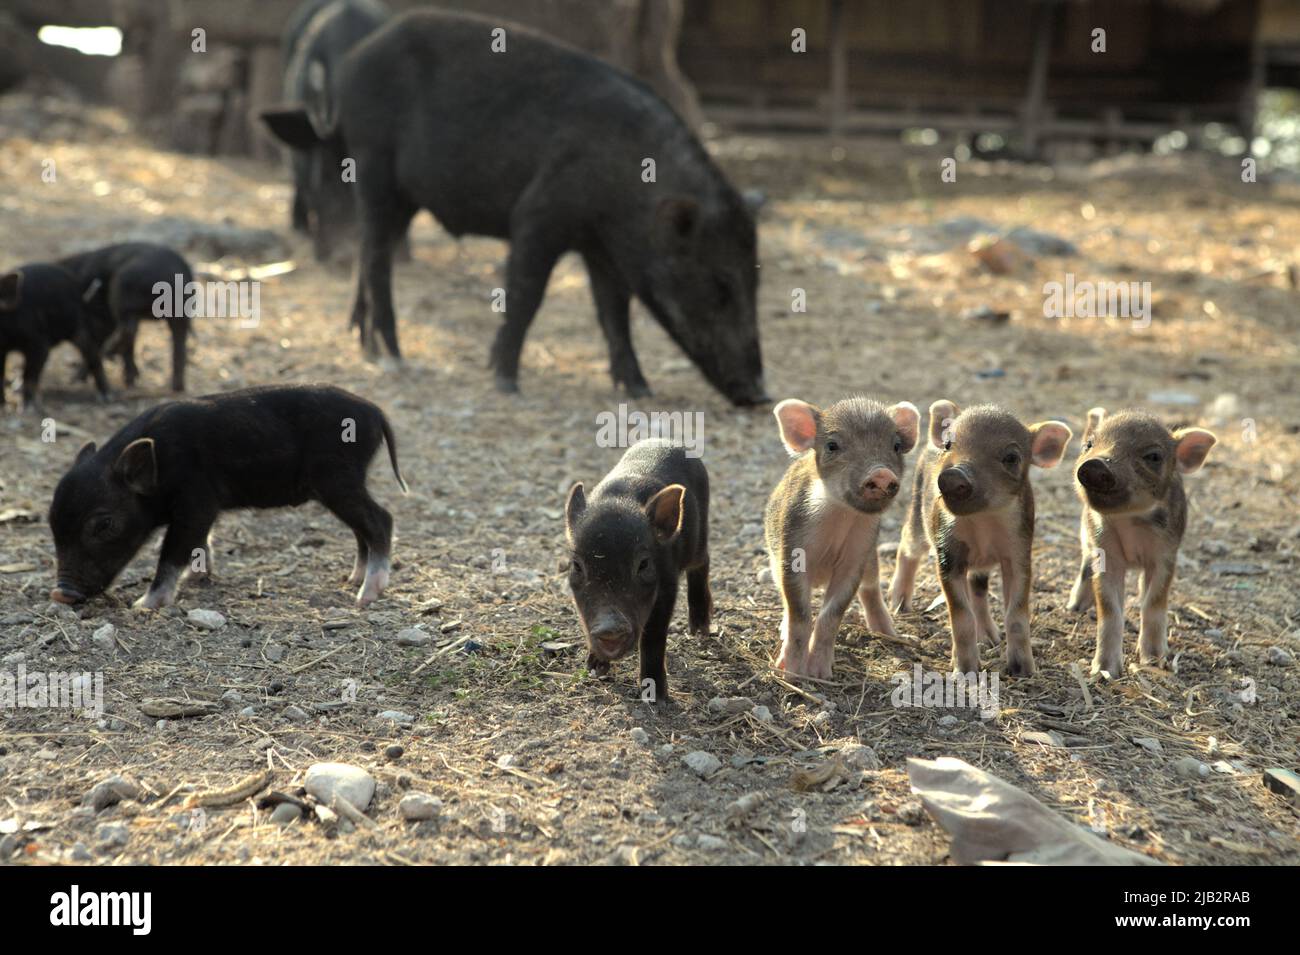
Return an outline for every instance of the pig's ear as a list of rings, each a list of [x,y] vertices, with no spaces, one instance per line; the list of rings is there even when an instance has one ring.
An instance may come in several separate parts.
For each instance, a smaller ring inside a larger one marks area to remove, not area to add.
[[[1087,412],[1086,421],[1083,437],[1085,442],[1099,427],[1106,414],[1106,410],[1101,407],[1094,407]]]
[[[78,464],[95,453],[96,449],[96,445],[94,441],[88,441],[81,447],[76,456],[73,463]]]
[[[792,456],[800,454],[811,448],[814,442],[820,417],[820,411],[817,407],[797,399],[785,399],[774,408],[774,415],[778,422],[783,443]]]
[[[952,401],[945,399],[940,399],[931,405],[929,411],[929,439],[931,446],[938,450],[945,450],[947,444],[951,439],[951,431],[953,424],[960,412],[958,406]]]
[[[920,416],[917,408],[909,402],[903,401],[890,407],[887,412],[894,421],[899,435],[903,440],[903,453],[907,453],[914,448],[918,440]]]
[[[0,276],[0,310],[9,311],[16,309],[19,305],[21,298],[22,273],[15,271]]]
[[[1042,468],[1053,468],[1060,462],[1073,435],[1071,429],[1062,423],[1055,421],[1043,421],[1030,426],[1031,442],[1031,462],[1036,466]]]
[[[583,482],[576,482],[569,490],[565,509],[566,531],[566,537],[572,545],[573,539],[573,529],[575,525],[585,511],[587,502]]]
[[[1181,473],[1188,474],[1195,472],[1201,467],[1210,449],[1217,441],[1216,435],[1208,431],[1194,428],[1177,430],[1173,436],[1176,442],[1175,457],[1178,469]]]
[[[662,543],[667,543],[677,536],[681,529],[684,511],[683,503],[686,490],[683,485],[673,484],[664,488],[653,496],[645,505],[645,509],[650,519],[656,538]]]
[[[660,200],[655,211],[655,233],[662,247],[669,249],[680,251],[690,246],[697,228],[700,211],[699,203],[694,199],[683,197],[667,197]]]
[[[155,444],[152,438],[142,438],[132,442],[123,450],[114,465],[114,471],[132,492],[143,496],[148,496],[156,493],[158,484]]]
[[[299,106],[270,108],[260,111],[259,117],[271,133],[284,144],[297,149],[307,149],[322,141],[313,125],[306,109]]]

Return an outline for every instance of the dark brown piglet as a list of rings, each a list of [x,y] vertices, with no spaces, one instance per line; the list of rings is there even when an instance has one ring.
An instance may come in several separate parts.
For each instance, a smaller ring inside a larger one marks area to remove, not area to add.
[[[831,676],[835,641],[842,617],[857,594],[870,629],[893,636],[893,625],[880,593],[877,548],[880,516],[897,495],[906,455],[917,443],[920,413],[908,401],[889,406],[857,396],[837,402],[824,410],[797,399],[782,401],[774,410],[785,446],[796,457],[769,498],[764,517],[771,573],[783,597],[781,648],[775,665],[788,672],[825,679]],[[821,610],[814,621],[811,604],[814,587],[825,587]]]
[[[1071,437],[1071,429],[1056,421],[1045,421],[1027,427],[1005,410],[989,405],[970,407],[962,413],[952,401],[939,400],[930,407],[929,447],[915,475],[911,505],[898,552],[898,562],[890,590],[890,605],[897,610],[910,608],[916,571],[928,543],[936,561],[937,572],[948,607],[953,646],[952,666],[956,672],[971,673],[979,671],[978,641],[1000,642],[988,603],[989,574],[996,568],[1001,571],[1008,674],[1026,676],[1036,672],[1030,642],[1031,555],[1035,516],[1029,466],[1052,468],[1059,462]]]
[[[1069,609],[1081,611],[1094,602],[1097,613],[1097,641],[1092,672],[1106,671],[1116,677],[1123,675],[1124,592],[1128,570],[1141,570],[1139,653],[1143,665],[1161,665],[1167,655],[1167,605],[1187,516],[1187,502],[1181,476],[1198,470],[1217,439],[1213,433],[1192,427],[1172,432],[1155,417],[1140,411],[1124,411],[1108,417],[1102,407],[1090,410],[1075,474],[1083,507],[1080,530],[1082,557],[1080,573],[1070,597]]]
[[[598,674],[608,672],[611,663],[640,648],[640,676],[643,696],[652,703],[667,697],[666,644],[681,573],[686,573],[690,633],[708,633],[713,608],[709,585],[708,520],[709,484],[704,463],[664,440],[646,440],[633,445],[609,474],[587,495],[580,481],[570,489],[566,507],[566,535],[570,550],[569,581],[588,645],[588,667]]]
[[[284,386],[254,388],[163,404],[138,416],[100,447],[87,443],[57,486],[49,514],[58,563],[58,584],[50,596],[57,601],[74,604],[104,591],[157,527],[167,526],[153,583],[135,605],[152,609],[172,604],[183,573],[212,573],[210,531],[219,513],[228,509],[285,507],[318,500],[354,531],[358,550],[350,584],[361,584],[356,603],[365,607],[382,593],[389,578],[392,516],[371,498],[366,487],[367,468],[382,442],[387,441],[391,466],[404,492],[393,434],[385,415],[376,405],[334,386]]]

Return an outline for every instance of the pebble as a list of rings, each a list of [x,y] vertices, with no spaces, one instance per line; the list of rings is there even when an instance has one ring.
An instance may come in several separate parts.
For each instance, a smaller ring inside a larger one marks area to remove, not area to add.
[[[1211,572],[1223,576],[1254,576],[1266,574],[1266,570],[1262,565],[1244,562],[1215,562],[1210,565]]]
[[[138,786],[120,775],[115,775],[95,785],[82,799],[82,805],[91,807],[98,812],[125,799],[138,800],[140,793]]]
[[[400,800],[398,808],[402,818],[408,821],[414,821],[435,819],[440,815],[443,805],[441,799],[422,792],[412,792],[407,794]]]
[[[862,770],[878,770],[882,765],[875,751],[869,746],[855,742],[843,748],[840,753],[846,764],[851,768]]]
[[[242,696],[238,691],[230,688],[221,695],[220,700],[225,703],[236,705],[243,702]]]
[[[687,767],[703,778],[709,776],[718,770],[722,764],[718,758],[707,752],[697,750],[686,755],[683,760]]]
[[[709,851],[713,852],[725,850],[727,847],[727,843],[724,839],[708,834],[700,834],[696,841],[696,848],[705,851]]]
[[[93,632],[91,639],[93,644],[100,649],[110,653],[116,651],[116,627],[110,623],[100,627]]]
[[[674,744],[668,743],[660,746],[656,751],[659,756],[664,757],[672,755],[675,749]]]
[[[1184,778],[1195,779],[1207,777],[1210,772],[1209,766],[1194,757],[1187,756],[1177,760],[1172,767],[1176,775]]]
[[[69,854],[70,860],[74,862],[89,862],[93,860],[93,856],[83,842],[76,842],[73,846]]]
[[[631,739],[640,746],[649,746],[651,739],[647,731],[640,727],[634,727],[630,732]]]
[[[1163,752],[1163,748],[1159,740],[1153,737],[1136,737],[1132,739],[1133,743],[1152,753],[1158,753]]]
[[[395,641],[399,646],[425,646],[430,644],[432,640],[432,636],[424,631],[417,628],[409,628],[399,631],[396,636]]]
[[[773,716],[769,708],[764,705],[756,705],[750,712],[759,722],[768,723],[773,722]]]
[[[267,659],[271,662],[278,662],[282,661],[285,655],[286,651],[284,647],[276,644],[271,644],[266,647],[264,652]]]
[[[239,715],[246,718],[255,716],[257,711],[255,707],[250,705],[250,706],[245,707],[239,711]]]
[[[302,817],[302,811],[296,804],[286,802],[277,805],[270,815],[270,822],[285,828],[298,820]]]
[[[709,700],[708,708],[711,713],[718,714],[736,714],[751,710],[755,704],[748,697],[716,697]]]
[[[129,830],[124,824],[106,824],[99,827],[96,831],[95,838],[101,849],[111,850],[124,847],[129,842]]]
[[[310,718],[308,713],[296,705],[290,705],[282,710],[281,715],[292,722],[301,722],[306,721]]]
[[[196,608],[189,611],[187,619],[191,624],[207,630],[219,630],[226,625],[226,618],[221,613],[206,609]]]
[[[401,758],[404,754],[404,749],[401,745],[393,744],[386,747],[384,751],[384,757],[390,761],[395,761]]]
[[[770,585],[773,581],[770,567],[765,566],[756,572],[756,580],[761,585]]]
[[[363,769],[349,764],[339,763],[321,763],[312,765],[307,771],[304,783],[307,792],[327,806],[336,792],[360,811],[364,812],[370,804],[376,785],[375,779]]]
[[[1272,665],[1283,667],[1290,667],[1295,665],[1295,656],[1288,650],[1280,646],[1269,646],[1267,653],[1267,662]]]
[[[377,714],[377,719],[391,721],[398,724],[407,725],[415,723],[415,716],[396,710],[387,710]]]

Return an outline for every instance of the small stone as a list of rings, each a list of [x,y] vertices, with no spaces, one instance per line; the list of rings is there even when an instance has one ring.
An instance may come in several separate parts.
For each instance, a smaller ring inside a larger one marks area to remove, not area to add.
[[[437,818],[442,810],[442,801],[438,798],[422,792],[412,792],[407,794],[400,800],[398,808],[402,818],[408,821],[415,821],[433,819]]]
[[[715,852],[725,850],[728,844],[724,839],[708,834],[701,834],[697,837],[696,844],[697,848],[704,851]]]
[[[1283,647],[1279,646],[1269,646],[1267,653],[1267,662],[1272,665],[1283,667],[1290,667],[1295,665],[1295,657],[1290,651]]]
[[[900,806],[896,814],[899,821],[909,826],[918,826],[926,820],[926,813],[922,804],[919,800],[912,800]]]
[[[123,847],[129,842],[129,831],[126,825],[120,824],[106,824],[99,827],[96,831],[95,838],[101,850],[109,851]]]
[[[91,807],[98,812],[125,799],[138,800],[140,795],[139,786],[119,775],[115,775],[95,785],[83,798],[82,805]]]
[[[238,715],[247,718],[255,716],[257,711],[255,707],[250,705],[240,710]]]
[[[227,690],[221,695],[220,700],[225,703],[233,705],[237,705],[243,701],[242,695],[236,690],[232,689]]]
[[[282,661],[287,650],[282,646],[275,644],[270,644],[265,649],[264,653],[267,659],[271,662],[278,662]]]
[[[1206,778],[1210,772],[1209,766],[1194,757],[1187,756],[1175,761],[1172,766],[1175,774],[1183,778],[1192,779]]]
[[[1259,564],[1243,562],[1215,562],[1210,565],[1211,572],[1222,576],[1254,576],[1266,574],[1266,568]]]
[[[94,645],[105,652],[111,653],[115,651],[117,646],[116,639],[116,627],[110,623],[102,626],[95,630],[92,635],[91,640]]]
[[[432,636],[421,629],[415,628],[407,628],[398,632],[395,638],[395,642],[400,646],[409,646],[416,647],[429,645],[432,640]]]
[[[281,715],[292,722],[302,722],[306,721],[310,718],[308,713],[296,705],[291,705],[286,707],[282,710]]]
[[[708,708],[711,713],[731,715],[748,711],[754,706],[753,701],[746,697],[714,697],[708,703]]]
[[[501,769],[518,768],[518,759],[512,754],[502,754],[496,761],[496,766]]]
[[[950,728],[957,725],[958,721],[957,717],[951,714],[946,714],[939,719],[938,723],[940,727],[946,728]]]
[[[752,716],[760,722],[765,723],[769,723],[773,721],[773,716],[769,708],[764,705],[757,705],[750,711]]]
[[[277,805],[270,815],[270,822],[282,827],[287,827],[302,818],[302,811],[298,806],[292,803],[285,802]]]
[[[694,751],[683,757],[683,762],[693,771],[702,778],[708,777],[721,767],[721,762],[713,755],[704,751]]]
[[[401,758],[404,754],[404,749],[401,745],[393,744],[386,747],[384,751],[384,757],[390,761],[395,761]]]
[[[640,727],[634,727],[630,732],[631,739],[640,746],[647,746],[651,743],[651,738],[646,730]]]
[[[214,631],[223,628],[226,624],[226,618],[221,613],[206,609],[196,608],[189,611],[186,618],[190,623],[201,628]]]
[[[670,841],[673,846],[680,849],[687,850],[693,848],[696,842],[696,838],[693,834],[687,833],[680,833],[672,837]]]
[[[376,788],[376,780],[363,769],[349,764],[339,763],[321,763],[312,765],[307,771],[304,782],[307,792],[327,806],[336,793],[345,799],[360,811],[364,812],[370,803]]]
[[[73,846],[69,854],[69,859],[74,862],[89,862],[93,860],[93,856],[83,842],[76,842]]]
[[[1292,804],[1300,809],[1300,775],[1285,768],[1275,767],[1266,769],[1263,774],[1264,785],[1271,791],[1289,799]]]
[[[415,721],[415,716],[396,710],[387,710],[377,714],[377,719],[391,721],[398,724],[405,725],[412,725]]]
[[[865,771],[880,769],[882,765],[876,753],[871,747],[858,743],[853,743],[843,748],[840,753],[846,765],[852,768]]]
[[[764,566],[756,573],[756,580],[761,585],[770,585],[773,581],[770,567]]]
[[[1199,545],[1199,550],[1211,556],[1218,557],[1226,556],[1230,551],[1230,547],[1228,543],[1220,539],[1203,539]]]
[[[657,755],[664,757],[672,755],[675,750],[675,744],[667,743],[660,746],[656,751]]]
[[[1133,743],[1152,753],[1159,753],[1163,752],[1163,748],[1159,740],[1152,737],[1136,737],[1132,739]]]

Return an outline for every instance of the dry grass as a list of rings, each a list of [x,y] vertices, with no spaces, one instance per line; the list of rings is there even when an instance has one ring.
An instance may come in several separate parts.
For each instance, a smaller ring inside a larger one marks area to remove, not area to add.
[[[715,496],[712,543],[717,631],[707,640],[685,636],[684,607],[669,642],[673,704],[654,712],[637,700],[629,663],[606,682],[582,675],[580,637],[560,573],[562,492],[573,479],[596,480],[618,456],[595,445],[596,413],[616,406],[582,271],[564,261],[525,349],[522,399],[495,395],[484,367],[503,246],[485,241],[454,242],[421,217],[412,264],[399,267],[395,286],[408,369],[396,376],[363,364],[346,329],[346,271],[308,263],[264,284],[259,328],[214,322],[199,329],[190,381],[195,394],[261,382],[329,380],[379,401],[392,415],[412,496],[401,498],[385,467],[372,474],[372,492],[395,513],[399,535],[392,591],[369,612],[355,613],[345,584],[352,536],[319,508],[225,515],[217,526],[217,582],[181,591],[181,607],[219,609],[231,622],[219,632],[198,631],[179,615],[131,611],[151,572],[152,545],[125,571],[113,592],[73,620],[46,603],[54,557],[42,516],[55,483],[85,435],[102,438],[165,395],[165,330],[143,330],[143,386],[104,408],[70,378],[70,354],[46,369],[47,411],[64,430],[48,445],[33,417],[4,416],[0,503],[35,516],[0,524],[0,564],[36,568],[1,575],[0,618],[31,621],[0,625],[0,655],[25,650],[28,669],[104,671],[107,714],[103,726],[57,710],[8,712],[0,733],[0,817],[46,825],[23,838],[27,863],[64,861],[106,821],[130,827],[126,849],[94,855],[97,862],[516,862],[938,863],[946,859],[946,836],[916,809],[903,769],[907,756],[956,755],[1011,780],[1081,824],[1103,827],[1116,841],[1170,863],[1297,863],[1298,813],[1259,783],[1264,766],[1297,767],[1297,670],[1266,665],[1266,648],[1297,640],[1297,294],[1284,269],[1300,260],[1300,189],[1237,183],[1234,169],[1186,160],[1041,174],[1017,167],[963,166],[958,184],[939,183],[937,156],[860,146],[838,163],[812,147],[739,139],[721,144],[733,180],[767,189],[760,310],[772,393],[826,403],[854,390],[925,405],[939,397],[1004,403],[1028,420],[1061,415],[1077,429],[1087,407],[1144,404],[1154,390],[1236,394],[1259,439],[1245,441],[1240,420],[1217,424],[1222,442],[1190,489],[1192,520],[1171,605],[1173,668],[1083,684],[1095,625],[1062,609],[1076,564],[1076,511],[1068,468],[1039,475],[1033,641],[1040,674],[1002,684],[1002,714],[989,721],[891,705],[892,677],[912,667],[945,668],[949,647],[942,611],[902,616],[903,642],[870,637],[855,609],[844,626],[833,683],[790,685],[770,670],[780,613],[775,591],[762,580],[761,505],[786,464],[770,414],[731,410],[643,315],[634,323],[640,356],[658,398],[642,407],[702,411]],[[16,263],[114,239],[113,224],[162,213],[280,228],[289,196],[280,170],[161,154],[137,142],[86,129],[71,142],[0,138],[3,261]],[[274,826],[249,802],[211,810],[197,832],[182,807],[186,792],[222,790],[265,768],[285,793],[322,759],[359,763],[380,780],[370,827],[339,835],[315,825]],[[929,226],[961,216],[1042,229],[1076,241],[1077,259],[1038,258],[1011,277],[979,274],[962,252],[923,247]],[[1143,334],[1116,319],[1043,319],[1041,285],[1070,269],[1081,278],[1152,281],[1158,317]],[[790,785],[796,771],[818,772],[827,754],[857,740],[874,747],[882,769],[836,771],[808,792]],[[151,795],[91,814],[75,807],[96,781],[115,772],[137,779]],[[233,688],[244,702],[158,725],[138,709],[149,698],[214,700]],[[432,792],[446,802],[441,823],[404,824],[395,809],[405,789]],[[772,710],[773,722],[709,712],[710,698],[744,695]],[[1223,542],[1224,559],[1259,564],[1257,577],[1213,574],[1204,541]],[[1189,782],[1171,768],[1186,755],[1239,768]],[[695,748],[715,753],[724,768],[701,781],[680,760]],[[395,633],[420,623],[447,652],[397,646]],[[957,317],[980,304],[1013,313],[995,328]],[[88,636],[111,621],[122,641],[113,655],[95,648]],[[1050,746],[1024,739],[1026,731],[1067,733],[1073,746]],[[738,820],[728,806],[754,790],[767,798]],[[375,718],[393,708],[418,717],[407,729]],[[1169,417],[1201,421],[1200,408],[1155,407]],[[918,607],[938,593],[932,573],[921,574]],[[791,288],[807,290],[808,313],[790,314]],[[40,181],[41,159],[56,159],[59,183]],[[889,513],[884,540],[896,540],[901,506]],[[291,704],[311,714],[305,723],[283,717]],[[1158,739],[1159,754],[1132,743],[1135,736]],[[1253,679],[1257,703],[1233,699]],[[699,833],[723,840],[717,849],[695,846]],[[392,741],[406,749],[396,762],[382,755]]]

